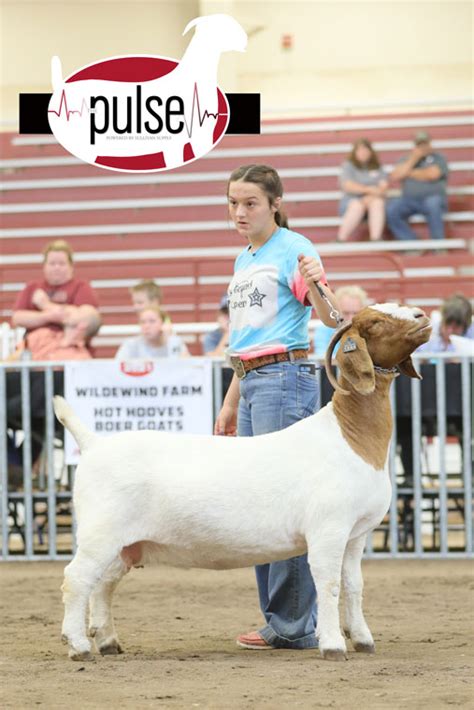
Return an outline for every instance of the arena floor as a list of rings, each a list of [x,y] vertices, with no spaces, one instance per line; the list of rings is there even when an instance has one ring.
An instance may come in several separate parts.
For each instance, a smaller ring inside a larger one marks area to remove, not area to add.
[[[63,563],[4,563],[0,565],[0,674],[0,707],[17,710],[42,707],[46,709],[127,708],[266,708],[276,710],[291,708],[385,708],[431,709],[452,706],[473,707],[473,586],[472,561],[389,561],[365,562],[366,614],[377,644],[376,656],[366,656],[350,652],[348,663],[323,662],[316,651],[245,651],[234,644],[236,634],[260,625],[252,569],[223,572],[153,568],[133,571],[122,583],[116,595],[115,616],[125,654],[115,657],[99,657],[92,663],[72,663],[60,641],[62,609],[59,588],[62,578]]]

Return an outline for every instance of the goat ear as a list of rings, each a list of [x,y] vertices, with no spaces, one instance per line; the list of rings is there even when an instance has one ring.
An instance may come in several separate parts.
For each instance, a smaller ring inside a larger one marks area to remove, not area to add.
[[[422,379],[421,375],[417,372],[413,364],[411,357],[409,357],[398,365],[399,370],[404,374],[410,377],[418,379]]]
[[[373,364],[368,351],[366,341],[358,333],[355,328],[351,328],[341,339],[339,348],[336,355],[336,359],[342,375],[352,386],[357,392],[364,395],[372,393],[375,388],[375,377]]]
[[[182,34],[183,37],[189,30],[197,25],[202,18],[198,17],[190,21],[186,26]]]

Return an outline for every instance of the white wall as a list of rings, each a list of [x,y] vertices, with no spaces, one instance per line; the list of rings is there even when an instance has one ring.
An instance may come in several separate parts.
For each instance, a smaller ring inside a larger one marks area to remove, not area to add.
[[[235,17],[255,33],[250,39],[248,51],[239,64],[239,91],[262,91],[264,108],[274,107],[323,104],[350,105],[354,103],[408,99],[468,97],[472,94],[472,3],[447,0],[442,2],[388,1],[286,0],[279,2],[250,2],[235,0]],[[281,35],[291,33],[294,39],[293,50],[281,49]]]
[[[276,108],[285,109],[328,104],[347,106],[363,103],[426,99],[442,100],[457,97],[468,97],[472,90],[472,3],[455,0],[432,1],[288,0],[74,0],[2,0],[1,57],[2,120],[16,121],[19,92],[50,92],[50,59],[55,53],[61,57],[64,76],[90,62],[118,54],[149,53],[180,58],[190,38],[180,36],[188,21],[195,16],[224,11],[234,16],[250,35],[247,53],[228,53],[221,56],[219,84],[224,91],[261,92],[264,111]],[[281,36],[285,33],[293,34],[294,45],[292,50],[281,49]]]

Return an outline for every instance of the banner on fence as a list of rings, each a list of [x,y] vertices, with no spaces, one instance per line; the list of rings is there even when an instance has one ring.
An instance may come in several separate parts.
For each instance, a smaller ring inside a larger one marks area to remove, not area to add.
[[[81,420],[93,431],[100,435],[110,435],[125,431],[148,430],[173,433],[211,434],[213,422],[212,363],[209,359],[194,359],[121,362],[115,360],[103,361],[71,361],[65,364],[65,397]],[[65,446],[66,464],[76,464],[79,460],[79,451],[76,443],[70,433],[66,431]]]

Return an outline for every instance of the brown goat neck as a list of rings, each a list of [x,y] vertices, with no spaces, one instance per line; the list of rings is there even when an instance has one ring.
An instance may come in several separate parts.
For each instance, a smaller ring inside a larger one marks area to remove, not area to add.
[[[372,393],[363,395],[356,392],[345,378],[339,377],[339,384],[351,393],[347,396],[336,391],[332,399],[334,411],[344,437],[354,451],[365,461],[378,470],[383,469],[385,465],[392,432],[392,416],[389,395],[390,385],[394,378],[394,374],[377,373],[375,380],[375,388]]]

